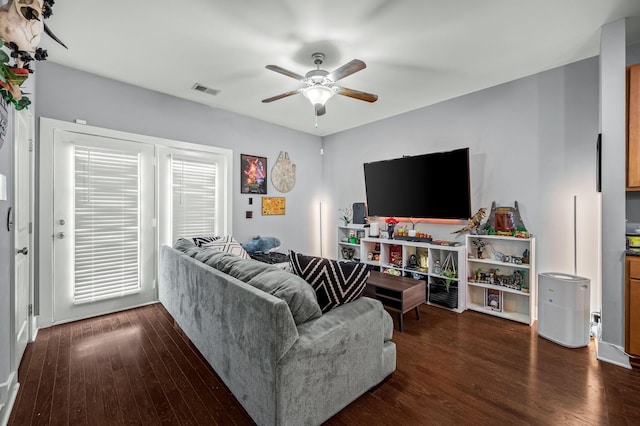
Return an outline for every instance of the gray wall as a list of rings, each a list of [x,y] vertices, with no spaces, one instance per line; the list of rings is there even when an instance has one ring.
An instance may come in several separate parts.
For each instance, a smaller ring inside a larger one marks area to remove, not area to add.
[[[602,26],[600,57],[600,83],[601,97],[600,114],[602,138],[602,167],[603,171],[602,190],[602,341],[619,346],[623,345],[624,293],[625,207],[625,184],[626,180],[625,155],[625,110],[626,106],[625,71],[626,62],[625,41],[625,19]]]
[[[320,187],[321,160],[320,156],[321,138],[229,112],[169,96],[69,68],[50,62],[37,63],[37,87],[36,119],[44,117],[68,121],[83,119],[93,126],[164,138],[232,149],[234,153],[233,207],[233,234],[241,243],[256,235],[275,236],[281,238],[283,249],[292,249],[313,254],[319,253],[318,235],[309,231],[318,227],[317,206],[309,200],[318,199]],[[293,163],[297,164],[297,183],[293,190],[285,194],[277,193],[269,180],[267,196],[286,196],[286,216],[261,216],[260,196],[253,195],[253,206],[248,205],[249,195],[240,194],[240,154],[253,154],[267,157],[269,174],[280,151],[287,151]],[[245,219],[245,210],[253,210],[254,219]]]
[[[494,201],[499,205],[513,205],[514,200],[518,201],[527,227],[537,238],[537,271],[573,273],[573,196],[578,195],[578,274],[588,277],[598,286],[598,197],[595,191],[595,146],[598,130],[598,58],[592,58],[474,93],[327,137],[324,141],[325,194],[331,212],[329,230],[337,224],[337,209],[365,198],[365,192],[362,164],[367,162],[465,147],[470,147],[471,167],[472,211],[488,206]],[[449,232],[461,226],[424,223],[417,225],[438,238],[449,240],[456,238]],[[335,252],[336,232],[329,232],[327,250]],[[420,182],[397,182],[397,185],[413,185],[416,189],[416,196],[420,196]],[[592,307],[598,307],[596,287]],[[443,174],[441,184],[447,186],[447,176]]]

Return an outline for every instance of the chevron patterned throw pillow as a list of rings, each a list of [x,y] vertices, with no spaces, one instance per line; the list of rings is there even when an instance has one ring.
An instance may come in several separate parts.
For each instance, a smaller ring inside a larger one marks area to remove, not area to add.
[[[194,244],[198,247],[202,247],[205,245],[215,241],[219,240],[224,237],[219,236],[215,236],[211,235],[213,236],[207,236],[193,237],[192,239]]]
[[[324,314],[338,306],[357,299],[364,290],[369,274],[366,264],[360,263],[344,262],[304,255],[290,251],[290,263],[295,274],[301,277],[314,288],[321,309]]]
[[[202,248],[212,249],[214,250],[227,252],[241,257],[246,259],[250,259],[249,255],[239,243],[230,235],[226,235],[217,239],[213,241],[202,244]]]

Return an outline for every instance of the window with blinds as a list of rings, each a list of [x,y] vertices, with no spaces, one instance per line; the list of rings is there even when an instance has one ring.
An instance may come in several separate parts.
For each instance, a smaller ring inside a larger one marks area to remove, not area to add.
[[[206,162],[172,156],[171,162],[172,176],[172,226],[173,240],[183,237],[190,237],[216,234],[216,178],[218,166],[215,162]]]
[[[140,162],[139,153],[88,147],[76,145],[74,149],[75,173],[74,213],[75,219],[75,277],[73,299],[75,303],[82,303],[117,297],[139,292],[140,288]]]

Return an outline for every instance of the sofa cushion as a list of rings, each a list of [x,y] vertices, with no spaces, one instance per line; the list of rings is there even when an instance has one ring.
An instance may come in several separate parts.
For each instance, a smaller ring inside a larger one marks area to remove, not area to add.
[[[267,269],[247,282],[248,284],[285,301],[288,305],[296,325],[299,325],[321,316],[322,312],[316,298],[316,294],[310,285],[301,278],[293,274],[272,266],[265,265]]]
[[[323,313],[327,312],[336,307],[354,300],[360,296],[364,289],[369,275],[369,271],[366,264],[349,262],[344,262],[323,258],[304,255],[290,251],[290,260],[293,271],[311,285],[315,291],[321,309]]]
[[[173,248],[174,248],[182,252],[191,257],[195,257],[195,255],[202,249],[196,245],[191,238],[180,238],[174,243]]]
[[[202,253],[196,256],[196,259],[202,261],[210,266],[243,282],[248,283],[252,278],[269,269],[269,265],[248,259],[244,259],[235,255],[205,248]]]
[[[297,325],[319,317],[322,313],[317,301],[315,293],[309,284],[301,278],[291,273],[271,265],[249,259],[245,259],[229,253],[204,247],[199,249],[192,257],[206,264],[245,283],[274,296],[286,302],[296,324]]]
[[[201,247],[225,252],[238,256],[242,258],[249,259],[250,257],[243,247],[230,235],[226,235],[215,240],[202,244]]]

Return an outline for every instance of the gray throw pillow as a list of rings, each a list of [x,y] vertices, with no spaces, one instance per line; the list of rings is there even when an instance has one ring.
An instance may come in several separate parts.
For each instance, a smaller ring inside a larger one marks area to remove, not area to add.
[[[344,262],[323,258],[303,255],[290,251],[290,261],[294,273],[301,277],[312,286],[315,291],[317,299],[323,313],[356,299],[362,294],[370,273],[365,263]]]
[[[299,277],[295,275],[274,267],[267,265],[267,269],[254,277],[246,283],[285,301],[288,305],[296,325],[299,325],[313,319],[320,317],[322,313],[317,301],[315,293],[309,284]]]

